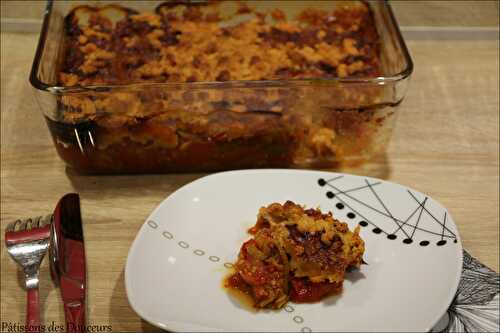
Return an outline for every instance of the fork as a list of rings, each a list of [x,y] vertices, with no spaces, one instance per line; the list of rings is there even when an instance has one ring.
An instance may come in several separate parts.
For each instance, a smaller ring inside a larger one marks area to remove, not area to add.
[[[26,332],[40,332],[39,305],[38,287],[39,283],[38,273],[40,265],[49,247],[50,231],[50,225],[53,218],[51,214],[43,217],[41,216],[16,221],[6,226],[5,233],[5,242],[8,252],[11,256],[22,268],[24,272],[27,292],[27,305]]]

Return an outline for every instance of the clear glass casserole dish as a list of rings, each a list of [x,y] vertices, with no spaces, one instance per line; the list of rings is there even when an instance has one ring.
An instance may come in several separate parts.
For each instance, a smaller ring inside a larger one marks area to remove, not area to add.
[[[389,4],[383,1],[226,1],[222,2],[206,1],[127,1],[122,8],[112,1],[84,2],[53,2],[49,0],[30,77],[58,153],[68,166],[85,173],[145,173],[211,171],[228,169],[272,167],[323,168],[358,165],[385,151],[397,114],[396,109],[405,96],[413,65]]]

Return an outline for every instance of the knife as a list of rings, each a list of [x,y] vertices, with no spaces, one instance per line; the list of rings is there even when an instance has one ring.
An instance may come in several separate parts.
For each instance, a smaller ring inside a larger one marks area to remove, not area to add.
[[[56,207],[54,213],[54,219],[51,230],[51,244],[49,254],[51,275],[54,282],[59,285],[64,305],[64,309],[66,322],[66,332],[71,333],[77,333],[86,332],[86,319],[85,315],[86,309],[86,267],[85,252],[79,196],[75,193],[70,193],[61,198]]]

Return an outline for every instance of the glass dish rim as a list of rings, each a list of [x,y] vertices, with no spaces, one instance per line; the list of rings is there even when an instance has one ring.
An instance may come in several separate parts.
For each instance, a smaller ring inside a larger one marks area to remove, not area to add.
[[[398,73],[387,76],[352,78],[354,77],[338,78],[319,78],[276,80],[238,80],[221,82],[217,81],[181,82],[137,82],[133,83],[78,86],[71,87],[54,85],[49,84],[40,80],[37,75],[46,41],[54,0],[47,0],[47,4],[44,12],[44,16],[39,39],[29,77],[30,84],[36,89],[58,95],[69,93],[78,93],[105,92],[113,90],[149,88],[166,87],[177,89],[181,88],[186,89],[202,89],[247,88],[255,88],[293,86],[322,85],[359,84],[368,84],[383,85],[401,81],[407,79],[412,74],[414,66],[413,62],[392,9],[388,0],[384,0],[380,1],[381,5],[385,7],[389,15],[390,24],[394,26],[397,42],[401,47],[406,66],[403,70]]]

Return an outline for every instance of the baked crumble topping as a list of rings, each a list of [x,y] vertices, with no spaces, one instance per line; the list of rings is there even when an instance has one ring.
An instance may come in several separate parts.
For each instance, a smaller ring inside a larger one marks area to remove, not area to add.
[[[252,18],[229,26],[213,12],[203,13],[201,6],[187,6],[181,14],[176,14],[166,5],[159,7],[156,13],[137,13],[117,7],[111,7],[125,16],[114,24],[106,15],[107,11],[89,7],[78,7],[67,19],[67,35],[66,48],[69,52],[59,77],[61,84],[68,86],[79,85],[120,84],[134,82],[195,82],[243,80],[267,80],[340,77],[353,76],[375,76],[379,73],[378,52],[378,37],[374,27],[373,19],[367,5],[361,2],[346,6],[340,5],[333,13],[313,8],[305,9],[295,20],[287,20],[286,14],[277,8],[269,14],[259,13]],[[82,27],[78,13],[83,11],[89,14],[88,25]],[[216,2],[205,7],[217,6]]]
[[[306,209],[288,200],[285,204],[274,203],[260,209],[256,225],[248,231],[254,236],[244,243],[240,250],[233,274],[226,279],[225,286],[242,293],[251,298],[253,305],[258,308],[281,308],[289,300],[296,302],[317,302],[327,296],[341,291],[345,273],[348,268],[359,268],[363,261],[364,243],[359,234],[359,225],[352,233],[346,224],[337,220],[330,213],[324,214],[318,209]]]

